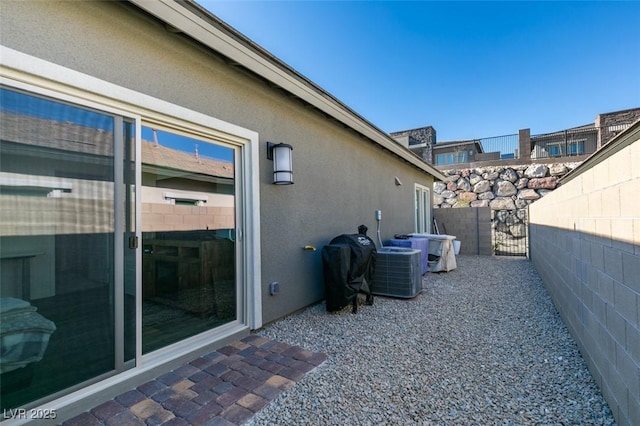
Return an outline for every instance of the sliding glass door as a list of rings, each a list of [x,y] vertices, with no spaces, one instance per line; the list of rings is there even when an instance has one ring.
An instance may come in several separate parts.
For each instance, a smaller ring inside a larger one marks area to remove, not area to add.
[[[238,319],[239,301],[236,276],[236,185],[235,150],[207,139],[176,131],[144,126],[142,130],[142,212],[143,252],[142,353],[146,354]]]
[[[2,410],[13,409],[64,393],[135,365],[135,291],[136,287],[135,190],[134,122],[124,117],[3,87],[0,91],[0,313]]]
[[[237,238],[240,161],[238,157],[241,148],[208,137],[208,129],[200,127],[198,132],[155,124],[144,125],[144,117],[133,118],[0,85],[0,344],[1,409],[7,410],[39,405],[148,361],[142,356],[153,352],[162,359],[162,349],[182,345],[186,347],[193,337],[244,320],[244,298]],[[198,338],[215,337],[216,332]]]

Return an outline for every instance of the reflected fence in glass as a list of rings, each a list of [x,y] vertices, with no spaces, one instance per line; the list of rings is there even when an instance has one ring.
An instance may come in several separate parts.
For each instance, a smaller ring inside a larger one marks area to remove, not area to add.
[[[230,148],[170,132],[144,127],[142,146],[142,227],[143,321],[142,340],[143,353],[147,353],[238,319],[235,247],[235,202],[234,151]]]
[[[2,410],[12,409],[72,388],[124,367],[116,364],[115,348],[126,346],[115,342],[123,335],[114,328],[114,292],[124,284],[114,265],[116,222],[114,192],[115,173],[119,168],[114,161],[115,150],[125,146],[123,135],[114,131],[116,126],[133,131],[133,126],[122,118],[3,87],[1,91],[0,127],[0,251],[1,375]]]

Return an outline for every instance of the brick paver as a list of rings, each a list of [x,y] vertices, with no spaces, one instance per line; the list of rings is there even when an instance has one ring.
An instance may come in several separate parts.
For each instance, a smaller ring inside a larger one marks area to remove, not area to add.
[[[239,341],[234,342],[214,352],[207,354],[155,379],[145,383],[63,423],[62,426],[89,425],[198,425],[223,425],[230,426],[243,424],[255,413],[266,406],[282,392],[290,388],[306,374],[326,360],[326,355],[276,341],[257,335],[250,335]]]

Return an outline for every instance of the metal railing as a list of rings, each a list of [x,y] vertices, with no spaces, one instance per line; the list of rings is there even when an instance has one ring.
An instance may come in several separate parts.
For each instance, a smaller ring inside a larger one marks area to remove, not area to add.
[[[485,156],[498,155],[498,159],[511,159],[519,157],[518,147],[519,145],[518,134],[507,135],[483,138],[479,139],[479,141],[483,149],[483,154],[480,154],[480,157]],[[475,157],[479,157],[477,153]]]
[[[450,149],[443,152],[434,152],[435,165],[439,167],[473,162],[503,160],[517,158],[519,157],[518,149],[519,143],[518,134],[507,135],[468,140],[460,141],[456,141]],[[451,142],[445,142],[447,145]]]
[[[441,153],[434,153],[435,165],[441,167],[452,165],[486,161],[494,161],[524,158],[537,159],[580,156],[595,153],[602,137],[601,130],[607,130],[594,127],[586,127],[584,128],[570,129],[557,132],[534,135],[530,137],[530,152],[520,152],[519,134],[514,134],[461,141],[457,141],[456,146],[449,151]]]
[[[586,128],[572,129],[556,132],[531,136],[531,159],[567,157],[582,155],[591,154],[597,150],[600,129],[596,127],[588,127]]]

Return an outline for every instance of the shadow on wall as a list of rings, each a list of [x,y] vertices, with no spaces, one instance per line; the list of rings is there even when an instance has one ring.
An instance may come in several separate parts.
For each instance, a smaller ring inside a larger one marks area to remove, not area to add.
[[[589,368],[611,408],[618,423],[623,424],[633,424],[633,413],[640,412],[639,378],[640,364],[640,353],[637,346],[640,341],[640,328],[638,314],[640,310],[640,247],[628,239],[615,239],[578,231],[535,224],[530,224],[531,259],[564,321],[576,341]]]

